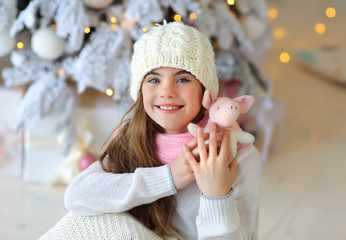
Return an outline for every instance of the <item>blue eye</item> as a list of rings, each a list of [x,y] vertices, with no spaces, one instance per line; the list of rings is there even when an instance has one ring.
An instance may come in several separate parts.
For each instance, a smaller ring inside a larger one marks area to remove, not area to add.
[[[179,78],[177,82],[180,83],[184,82],[188,82],[191,81],[185,78]]]
[[[159,80],[155,78],[152,78],[147,81],[150,83],[158,83],[159,81]]]

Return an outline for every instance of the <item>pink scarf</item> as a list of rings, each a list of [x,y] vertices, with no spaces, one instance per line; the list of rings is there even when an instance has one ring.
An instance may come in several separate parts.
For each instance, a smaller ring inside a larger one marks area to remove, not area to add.
[[[169,135],[171,134],[157,134],[156,139],[156,152],[157,156],[161,162],[161,163],[166,164],[170,164],[178,155],[181,151],[184,145],[185,144],[189,143],[194,137],[193,135],[188,132],[187,133],[177,134]],[[208,121],[209,117],[205,116],[201,121],[196,124],[200,127],[205,127]],[[235,122],[232,127],[233,129],[237,130],[241,130],[237,122]],[[246,146],[249,144],[244,144],[238,143],[237,146],[238,149]]]

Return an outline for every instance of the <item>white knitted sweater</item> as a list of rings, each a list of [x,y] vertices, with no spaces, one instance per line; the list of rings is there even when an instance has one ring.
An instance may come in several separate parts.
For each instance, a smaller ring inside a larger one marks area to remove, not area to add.
[[[127,213],[120,213],[106,214],[94,216],[79,216],[71,212],[69,212],[53,227],[46,233],[39,238],[39,240],[150,240],[162,240],[159,236],[143,225],[131,215]],[[165,240],[190,239],[190,238],[177,232],[173,232],[173,237],[166,238]]]
[[[41,240],[92,240],[103,239],[107,240],[124,239],[149,239],[156,240],[160,239],[156,234],[145,227],[127,213],[117,214],[107,214],[95,216],[78,216],[71,212],[69,212],[52,228],[45,234],[38,239]]]
[[[122,174],[115,174],[103,171],[99,163],[95,163],[76,177],[66,190],[65,197],[65,207],[78,215],[99,215],[107,213],[122,213],[136,206],[148,203],[163,197],[175,194],[177,201],[177,209],[173,219],[174,226],[185,234],[195,239],[257,239],[257,218],[259,195],[261,165],[260,156],[256,148],[251,145],[239,150],[237,156],[237,178],[233,185],[233,191],[225,197],[217,198],[209,198],[201,195],[196,182],[178,192],[175,190],[168,165],[151,168],[138,168],[134,173]],[[99,227],[93,228],[97,232],[103,229]],[[100,221],[98,225],[103,225],[104,221]]]

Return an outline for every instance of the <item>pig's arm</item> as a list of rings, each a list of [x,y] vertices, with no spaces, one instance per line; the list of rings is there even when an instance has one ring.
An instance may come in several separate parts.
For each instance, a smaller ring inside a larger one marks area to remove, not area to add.
[[[240,143],[247,144],[251,144],[253,143],[255,139],[254,136],[249,133],[246,132],[241,130],[233,130],[231,134],[231,146],[234,157],[234,158],[236,157],[237,149],[237,145],[238,141]]]

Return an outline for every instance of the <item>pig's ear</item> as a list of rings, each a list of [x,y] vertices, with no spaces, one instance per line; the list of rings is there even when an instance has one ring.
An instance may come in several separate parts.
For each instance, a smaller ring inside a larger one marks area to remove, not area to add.
[[[215,102],[216,98],[217,97],[213,96],[212,92],[208,91],[210,90],[205,90],[202,101],[202,106],[207,109],[209,109],[213,102]]]
[[[233,100],[239,104],[240,108],[240,113],[244,113],[248,112],[252,105],[253,105],[254,101],[254,97],[249,95],[245,95],[238,97],[234,99]]]

